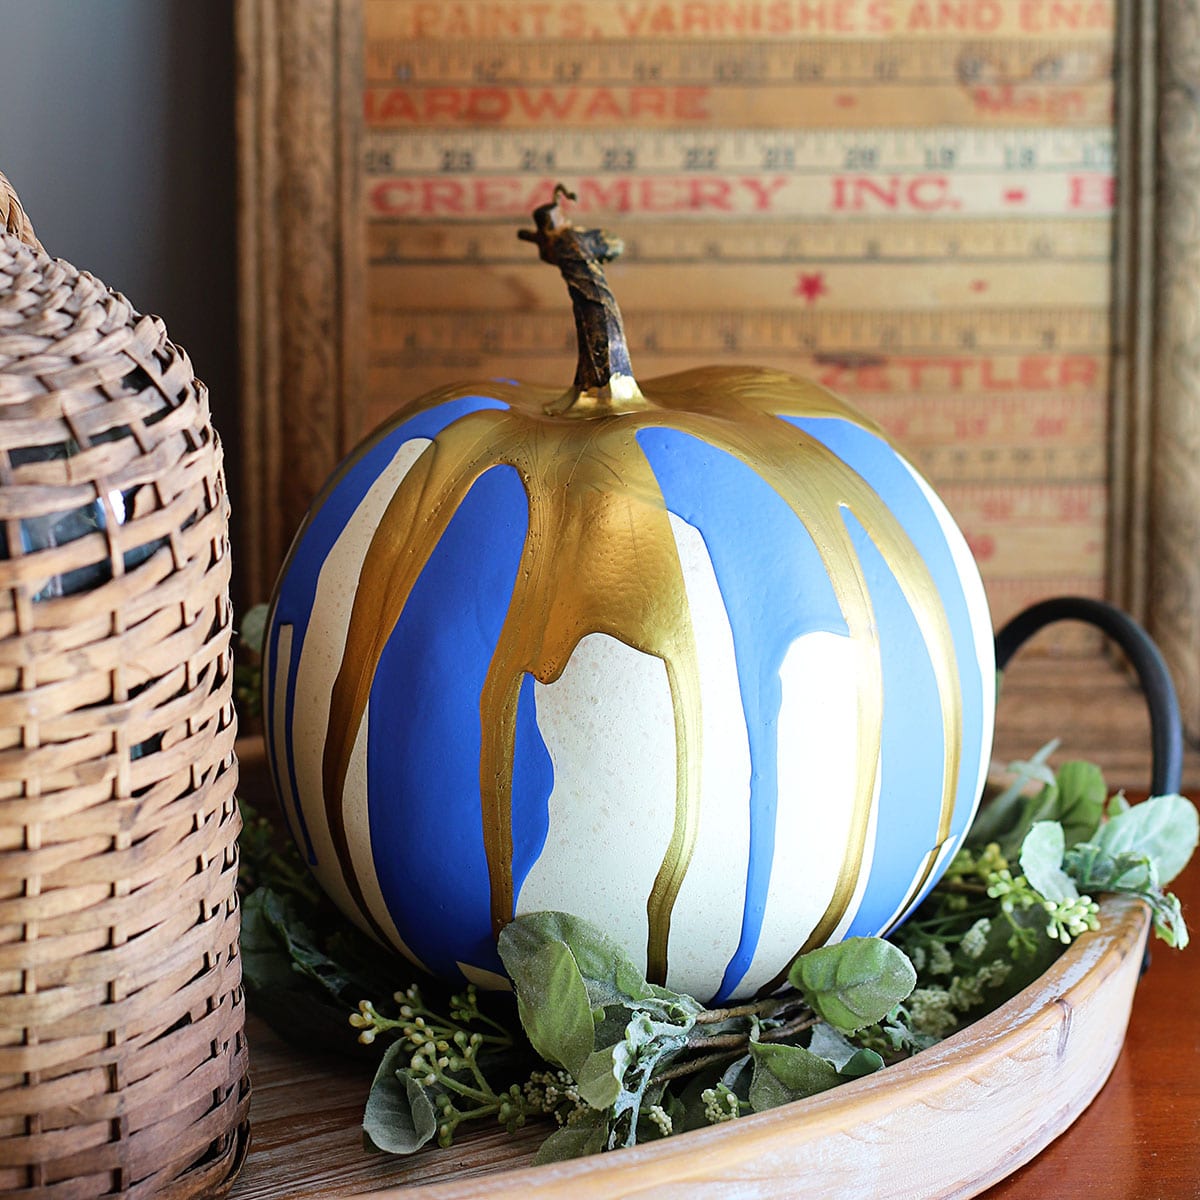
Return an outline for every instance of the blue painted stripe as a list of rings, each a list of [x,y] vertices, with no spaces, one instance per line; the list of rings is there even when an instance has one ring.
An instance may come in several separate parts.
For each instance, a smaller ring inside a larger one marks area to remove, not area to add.
[[[883,705],[880,750],[880,794],[875,833],[876,853],[860,907],[845,936],[877,936],[908,892],[918,866],[935,843],[945,760],[945,745],[936,676],[919,625],[890,569],[860,522],[844,509],[844,518],[865,576],[879,634],[883,692]]]
[[[788,418],[789,422],[810,433],[871,484],[875,491],[899,520],[929,570],[940,595],[950,627],[961,681],[963,739],[955,807],[952,820],[952,836],[961,836],[968,825],[976,798],[977,778],[982,756],[991,750],[983,744],[984,703],[983,688],[992,682],[983,679],[976,649],[971,614],[959,571],[939,520],[928,499],[909,469],[886,442],[859,426],[837,418]],[[931,878],[922,895],[936,882]]]
[[[397,421],[381,429],[358,460],[344,469],[344,473],[313,503],[292,548],[278,585],[268,635],[272,676],[265,690],[268,742],[272,747],[275,713],[273,672],[278,669],[278,639],[281,625],[294,625],[289,680],[285,699],[284,750],[287,770],[298,806],[294,814],[286,814],[291,829],[293,817],[301,835],[299,841],[311,866],[317,861],[303,812],[296,776],[292,738],[298,667],[316,594],[320,572],[331,549],[372,486],[405,442],[414,439],[431,439],[463,416],[485,409],[505,409],[509,406],[491,397],[465,396]],[[277,795],[283,798],[275,752],[270,755]],[[354,587],[354,581],[347,579],[346,587]]]
[[[778,789],[778,720],[782,697],[780,670],[789,648],[797,638],[818,631],[849,635],[821,557],[808,531],[776,491],[740,460],[694,437],[672,429],[640,429],[637,439],[655,474],[668,509],[700,531],[708,551],[727,612],[732,633],[751,758],[749,863],[741,935],[714,1002],[730,997],[751,965],[761,932],[774,853]]]
[[[492,933],[489,879],[482,827],[479,775],[481,744],[480,698],[511,599],[528,527],[528,501],[517,470],[504,464],[488,470],[473,485],[452,518],[414,588],[380,660],[371,691],[367,755],[370,829],[377,875],[386,904],[405,943],[435,973],[454,979],[459,961],[502,972]],[[538,803],[547,811],[552,775],[530,744],[531,700],[528,681],[522,693],[521,783],[541,793],[521,798],[521,854],[529,854],[527,826],[535,825]]]
[[[513,851],[512,866],[514,910],[524,881],[544,849],[550,826],[549,800],[553,789],[554,776],[552,760],[537,722],[534,677],[527,674],[522,683],[517,716],[512,791],[512,825]]]

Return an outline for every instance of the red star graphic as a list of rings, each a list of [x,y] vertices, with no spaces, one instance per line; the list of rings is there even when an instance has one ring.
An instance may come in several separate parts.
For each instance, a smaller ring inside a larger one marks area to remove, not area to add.
[[[825,283],[823,272],[816,272],[811,274],[800,272],[793,294],[797,296],[803,296],[807,304],[812,304],[821,296],[828,294],[828,290]]]
[[[986,291],[989,285],[987,281],[980,279],[972,280],[969,286],[972,291],[979,292]]]

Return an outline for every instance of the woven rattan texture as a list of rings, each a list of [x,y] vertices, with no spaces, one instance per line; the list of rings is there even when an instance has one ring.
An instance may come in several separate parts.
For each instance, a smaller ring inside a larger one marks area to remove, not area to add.
[[[0,171],[0,228],[39,250],[41,246],[34,233],[32,225],[6,176]]]
[[[248,1090],[238,947],[236,766],[231,692],[228,516],[220,444],[210,424],[206,391],[157,318],[140,315],[97,280],[0,231],[0,1195],[72,1198],[219,1196],[245,1154]]]

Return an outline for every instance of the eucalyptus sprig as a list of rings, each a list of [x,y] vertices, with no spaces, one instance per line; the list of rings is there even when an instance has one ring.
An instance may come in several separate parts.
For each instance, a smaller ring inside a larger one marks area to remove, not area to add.
[[[527,1108],[522,1088],[517,1082],[496,1090],[485,1070],[490,1059],[508,1060],[517,1045],[512,1031],[482,1011],[474,984],[450,998],[448,1015],[443,1015],[427,1005],[417,984],[393,995],[397,1008],[394,1016],[382,1015],[371,1001],[363,1000],[349,1019],[362,1044],[372,1044],[381,1035],[390,1042],[376,1073],[364,1116],[364,1142],[370,1148],[392,1153],[410,1153],[436,1135],[440,1146],[449,1146],[460,1124],[492,1117],[511,1133],[524,1124]]]

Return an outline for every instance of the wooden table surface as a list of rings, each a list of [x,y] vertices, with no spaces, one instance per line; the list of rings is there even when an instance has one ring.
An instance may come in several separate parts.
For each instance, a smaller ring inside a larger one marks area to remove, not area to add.
[[[1139,984],[1124,1048],[1104,1089],[1071,1128],[1033,1160],[983,1195],[994,1200],[1200,1200],[1200,856],[1175,883],[1197,943],[1180,953],[1156,943],[1150,970]],[[352,1195],[386,1187],[422,1184],[527,1163],[544,1130],[528,1130],[513,1139],[499,1130],[482,1133],[447,1151],[427,1149],[407,1161],[363,1153],[358,1129],[371,1072],[286,1047],[258,1018],[251,1017],[249,1031],[255,1092],[251,1110],[253,1139],[249,1157],[230,1200],[267,1200]],[[1111,761],[1110,781],[1136,788],[1146,777],[1139,702],[1134,692],[1119,701],[1112,678],[1068,681],[1078,709],[1070,722],[1073,754]],[[1019,681],[1002,707],[1033,731],[1062,729],[1063,698],[1050,691],[1048,709],[1039,715],[1033,696],[1045,697],[1047,680],[1058,670],[1034,663],[1028,692]],[[264,783],[260,753],[249,747],[242,755],[245,796],[262,798]],[[1185,766],[1185,789],[1196,799],[1200,760],[1190,751]],[[997,736],[1020,750],[1026,743],[1010,729]],[[1126,720],[1117,722],[1113,712],[1124,704]]]

